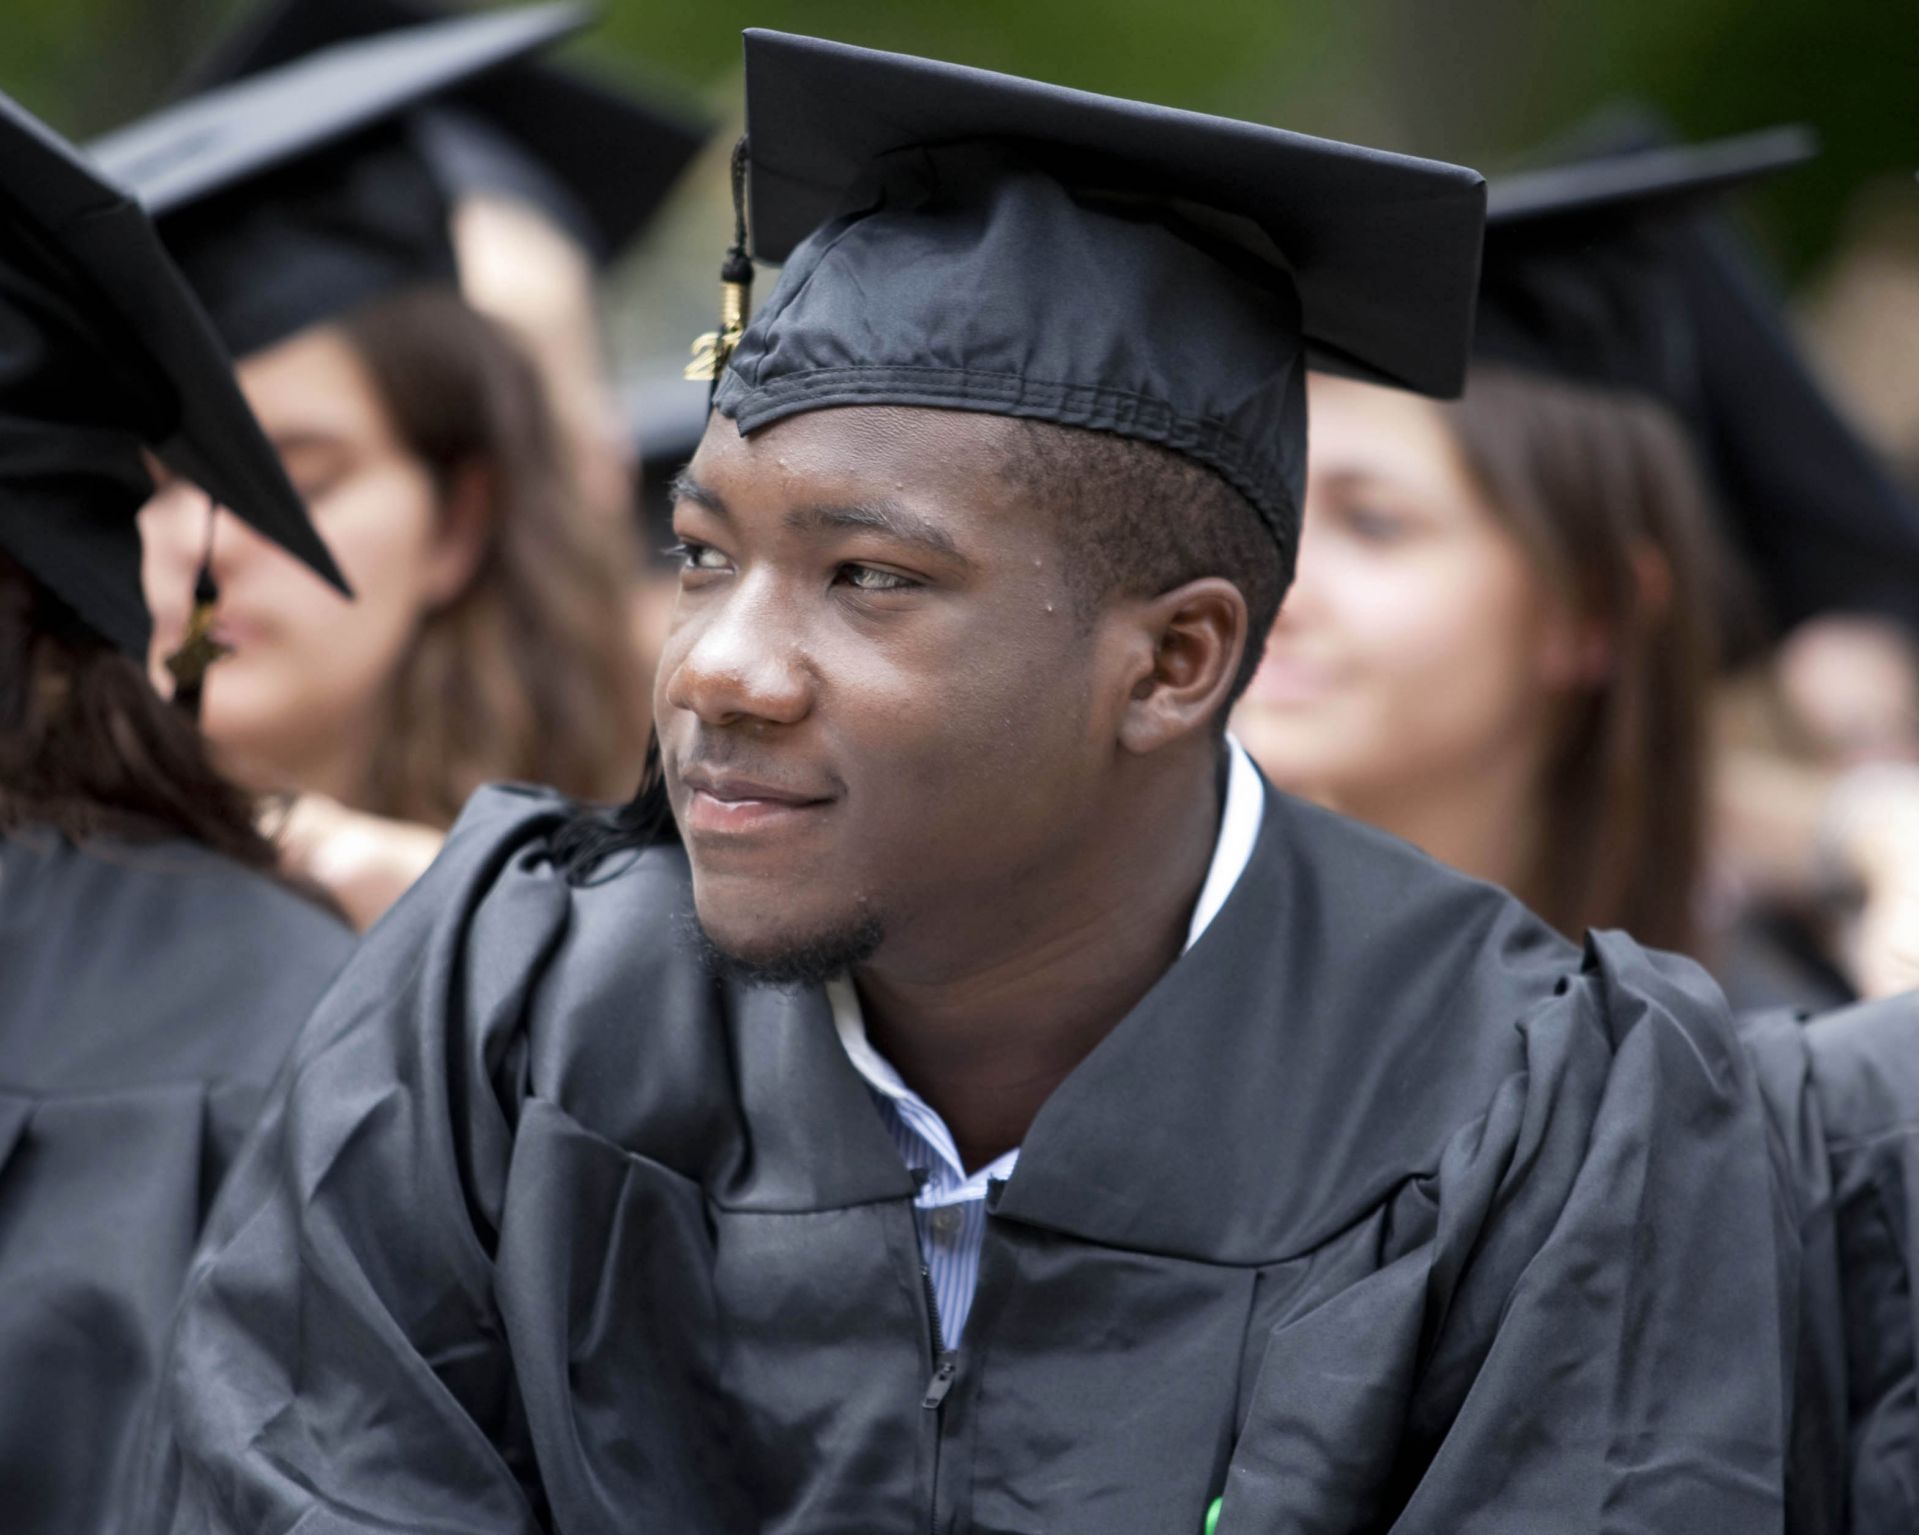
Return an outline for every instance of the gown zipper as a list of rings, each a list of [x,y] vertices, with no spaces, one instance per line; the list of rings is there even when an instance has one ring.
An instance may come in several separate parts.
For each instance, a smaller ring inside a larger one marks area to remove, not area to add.
[[[957,1376],[957,1350],[945,1348],[936,1294],[931,1278],[930,1267],[922,1263],[921,1272],[929,1329],[929,1350],[932,1366],[932,1374],[922,1399],[922,1408],[934,1413],[931,1477],[931,1503],[929,1528],[932,1535],[939,1535],[939,1478],[943,1431],[940,1415],[943,1404]]]

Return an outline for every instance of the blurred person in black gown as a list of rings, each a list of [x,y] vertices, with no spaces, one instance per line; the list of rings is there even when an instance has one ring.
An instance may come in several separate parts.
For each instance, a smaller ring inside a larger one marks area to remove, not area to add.
[[[153,1382],[165,1331],[203,1216],[299,1025],[350,948],[349,928],[274,872],[274,847],[254,828],[251,798],[216,774],[192,722],[153,692],[144,667],[150,621],[141,596],[137,511],[150,490],[149,464],[165,461],[326,581],[340,579],[240,394],[214,334],[141,214],[45,128],[0,95],[0,1522],[13,1535],[83,1535],[101,1529]]]
[[[1919,350],[1919,193],[1912,178],[1904,175],[1869,185],[1855,197],[1831,257],[1798,307],[1809,346],[1837,397],[1912,495],[1919,495]],[[1866,614],[1805,623],[1782,641],[1778,680],[1796,756],[1839,770],[1875,761],[1919,762],[1919,618]]]
[[[505,777],[549,782],[586,799],[612,799],[630,791],[645,743],[626,608],[634,560],[631,524],[588,506],[538,373],[504,329],[459,297],[446,191],[431,148],[437,129],[419,110],[461,87],[528,67],[527,56],[580,27],[581,12],[552,6],[450,19],[320,51],[201,93],[99,141],[94,152],[143,199],[237,358],[242,386],[360,591],[353,611],[230,519],[215,519],[188,485],[166,485],[144,514],[158,654],[173,642],[185,618],[173,586],[206,561],[221,590],[216,636],[235,652],[208,681],[205,732],[236,776],[259,791],[299,796],[283,832],[290,866],[326,885],[361,925],[371,921],[430,860],[463,801],[480,783]]]
[[[640,799],[609,816],[527,789],[476,797],[432,872],[397,905],[321,1012],[198,1266],[177,1334],[152,1495],[170,1529],[967,1529],[1112,1535],[1300,1529],[1768,1529],[1780,1522],[1793,1270],[1782,1258],[1764,1115],[1720,999],[1698,968],[1606,935],[1579,951],[1500,891],[1267,788],[1222,725],[1284,590],[1299,532],[1308,354],[1414,390],[1456,389],[1465,364],[1483,185],[1470,171],[981,72],[756,31],[747,35],[750,208],[723,267],[736,320],[754,255],[786,267],[753,323],[708,337],[716,411],[674,499],[683,584],[656,691],[661,755]]]
[[[1697,922],[1710,804],[1709,682],[1725,637],[1731,556],[1710,496],[1751,490],[1717,451],[1672,343],[1707,303],[1682,277],[1689,223],[1703,197],[1804,154],[1793,136],[1768,135],[1575,167],[1495,185],[1478,356],[1460,404],[1435,404],[1335,377],[1313,379],[1314,433],[1301,573],[1235,727],[1277,780],[1406,835],[1437,854],[1528,894],[1566,930],[1618,924],[1661,943],[1709,943]],[[1743,1028],[1775,1122],[1780,1198],[1801,1238],[1790,1260],[1802,1274],[1788,1529],[1905,1532],[1918,1521],[1913,1345],[1910,1199],[1919,1182],[1919,1003],[1910,996],[1807,1026],[1804,1009],[1751,1015]],[[1836,609],[1878,588],[1891,608],[1919,570],[1900,555],[1902,503],[1857,494],[1877,482],[1857,460],[1827,488],[1853,492],[1854,543],[1828,552],[1870,580],[1795,571],[1772,594]],[[1773,487],[1788,502],[1809,492],[1793,479]],[[1763,380],[1747,339],[1745,384]],[[1775,370],[1793,362],[1774,350],[1761,355]]]
[[[1781,642],[1777,670],[1793,724],[1813,758],[1840,770],[1876,762],[1919,763],[1919,636],[1895,620],[1867,614],[1844,614],[1804,622]]]
[[[1919,704],[1919,653],[1901,625],[1869,615],[1811,619],[1783,639],[1776,652],[1731,689],[1724,712],[1715,809],[1723,865],[1729,876],[1728,991],[1743,1006],[1833,1007],[1859,996],[1883,996],[1919,985],[1919,754],[1908,721]]]
[[[1910,607],[1879,604],[1812,614],[1791,628],[1730,695],[1723,734],[1727,763],[1720,785],[1724,843],[1745,890],[1746,966],[1738,990],[1750,1001],[1839,1002],[1855,991],[1878,996],[1919,982],[1919,616]],[[1838,399],[1910,496],[1919,495],[1919,370],[1910,365],[1919,322],[1919,196],[1903,177],[1891,187],[1866,189],[1840,235],[1835,259],[1803,305],[1808,344]]]

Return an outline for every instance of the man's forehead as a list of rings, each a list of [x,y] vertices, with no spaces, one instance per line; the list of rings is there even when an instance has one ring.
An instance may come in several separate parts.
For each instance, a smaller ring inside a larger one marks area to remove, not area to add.
[[[1021,507],[1005,470],[1013,423],[986,413],[902,407],[850,407],[798,413],[743,436],[732,421],[715,413],[689,468],[688,484],[728,500],[750,497],[804,515],[809,508],[880,508],[890,503],[907,511],[924,528],[940,528],[956,545],[986,552],[1010,539],[1024,546],[1032,536],[1033,509]]]

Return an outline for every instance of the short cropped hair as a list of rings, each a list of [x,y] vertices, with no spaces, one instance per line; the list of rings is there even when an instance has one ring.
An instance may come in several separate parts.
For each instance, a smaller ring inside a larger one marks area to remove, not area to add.
[[[1078,618],[1088,624],[1114,600],[1153,597],[1195,579],[1222,576],[1240,589],[1249,611],[1249,633],[1228,703],[1238,700],[1257,668],[1291,574],[1292,561],[1251,503],[1216,472],[1163,446],[1109,433],[1011,417],[1002,467],[1003,476],[1026,500],[1051,510],[1065,557],[1065,576]]]

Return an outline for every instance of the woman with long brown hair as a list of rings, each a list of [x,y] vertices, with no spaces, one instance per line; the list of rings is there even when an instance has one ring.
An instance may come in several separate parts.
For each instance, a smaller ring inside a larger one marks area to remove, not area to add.
[[[339,578],[233,382],[228,362],[143,218],[47,130],[0,96],[0,978],[0,1475],[8,1531],[91,1532],[108,1516],[201,1219],[297,1029],[352,942],[338,918],[279,879],[248,796],[216,773],[191,722],[158,698],[147,680],[137,515],[157,453],[322,579]]]
[[[1313,438],[1298,576],[1234,726],[1274,783],[1396,832],[1446,862],[1511,888],[1564,933],[1621,926],[1651,945],[1688,950],[1697,946],[1696,891],[1704,861],[1707,731],[1723,556],[1687,438],[1671,415],[1652,401],[1488,366],[1475,371],[1463,400],[1443,404],[1360,382],[1315,375],[1310,386]]]
[[[414,116],[428,99],[480,68],[515,59],[578,24],[549,10],[448,20],[394,36],[439,39],[446,52],[407,78],[358,66],[390,42],[349,43],[158,115],[97,147],[104,162],[157,200],[161,230],[239,361],[240,383],[358,594],[350,608],[180,483],[166,485],[143,516],[156,621],[155,664],[184,633],[190,615],[176,594],[202,564],[220,593],[211,635],[227,652],[204,683],[203,725],[223,764],[249,788],[302,797],[287,839],[294,866],[327,884],[358,921],[370,921],[426,865],[468,794],[489,779],[536,779],[588,800],[624,795],[638,771],[645,737],[626,607],[637,564],[630,524],[587,504],[537,371],[506,332],[459,297],[447,201]],[[333,69],[341,89],[255,162],[222,166],[182,193],[167,152],[192,153],[197,111],[311,77],[311,65]],[[143,186],[143,168],[156,165],[171,179]]]
[[[207,674],[204,728],[236,775],[262,789],[318,793],[376,815],[445,828],[480,783],[505,778],[544,781],[586,798],[614,797],[628,789],[640,755],[634,718],[617,704],[635,693],[623,627],[627,553],[611,523],[589,515],[575,488],[532,367],[499,330],[452,293],[424,287],[384,297],[241,360],[240,381],[357,591],[350,606],[250,534],[222,520],[212,539],[210,566],[220,592],[220,633],[235,649]],[[188,613],[175,594],[190,592],[205,533],[205,503],[187,486],[168,486],[146,510],[158,649],[182,632]]]
[[[1737,973],[1720,891],[1733,779],[1715,749],[1715,699],[1727,663],[1750,656],[1765,631],[1860,606],[1895,612],[1919,595],[1919,524],[1834,416],[1702,204],[1727,186],[1805,159],[1804,136],[1778,130],[1696,148],[1648,150],[1511,179],[1493,187],[1475,364],[1461,401],[1428,405],[1334,378],[1314,378],[1309,511],[1297,583],[1237,726],[1274,779],[1397,831],[1441,858],[1513,888],[1565,932],[1621,925],[1649,943],[1689,950]]]

